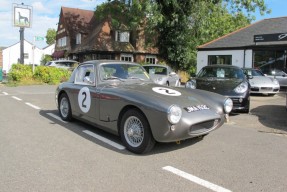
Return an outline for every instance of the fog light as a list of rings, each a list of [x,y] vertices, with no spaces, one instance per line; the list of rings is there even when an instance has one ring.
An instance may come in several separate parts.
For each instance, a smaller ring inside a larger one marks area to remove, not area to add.
[[[171,131],[175,131],[175,125],[171,125],[170,129]]]

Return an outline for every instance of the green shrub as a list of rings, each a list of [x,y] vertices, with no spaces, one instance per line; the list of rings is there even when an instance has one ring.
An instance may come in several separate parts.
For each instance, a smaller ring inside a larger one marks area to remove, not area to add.
[[[34,84],[44,83],[51,84],[59,84],[60,82],[67,81],[70,77],[71,73],[72,72],[66,69],[62,69],[53,67],[41,66],[35,66],[34,71],[34,75],[33,73],[33,69],[31,65],[15,64],[13,64],[11,69],[8,74],[8,80],[10,83],[19,84],[33,84],[34,81]]]
[[[61,82],[66,81],[68,80],[71,74],[70,70],[58,68],[53,67],[41,66],[37,66],[35,69],[34,74],[34,78],[43,82],[43,83],[52,84],[57,84]]]
[[[13,81],[19,82],[20,81],[29,79],[33,79],[33,77],[32,66],[28,65],[18,64],[13,64],[11,69],[10,70],[8,74],[8,80]]]

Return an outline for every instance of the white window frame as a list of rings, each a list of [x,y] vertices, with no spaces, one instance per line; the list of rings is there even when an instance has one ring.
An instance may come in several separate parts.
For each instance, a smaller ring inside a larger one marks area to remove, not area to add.
[[[118,42],[129,42],[130,36],[130,32],[128,31],[116,31],[115,36],[115,40]]]
[[[120,60],[123,61],[133,62],[134,60],[133,55],[131,54],[121,54],[120,56]]]
[[[65,35],[65,37],[58,39],[58,47],[65,47],[67,44],[67,38]]]
[[[76,44],[81,44],[81,33],[78,33],[76,36]]]
[[[156,60],[156,56],[152,55],[147,55],[145,58],[145,63],[152,64],[156,64],[157,58]],[[149,61],[152,60],[152,62]]]

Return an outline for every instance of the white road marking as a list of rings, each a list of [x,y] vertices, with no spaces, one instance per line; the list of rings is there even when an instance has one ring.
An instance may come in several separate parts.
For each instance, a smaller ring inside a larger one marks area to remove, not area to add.
[[[58,116],[52,113],[48,113],[46,114],[64,123],[69,123],[65,121],[64,121]]]
[[[209,182],[197,177],[182,171],[173,167],[169,166],[166,166],[162,168],[162,169],[173,173],[177,175],[195,183],[212,190],[216,192],[232,192],[229,190],[224,188]]]
[[[26,102],[25,104],[35,109],[40,110],[41,108],[30,103]]]
[[[83,132],[103,142],[107,144],[120,150],[124,150],[125,148],[125,147],[108,139],[105,138],[92,132],[88,130],[84,130]]]
[[[11,97],[14,99],[20,101],[21,101],[23,100],[17,97],[13,96]]]
[[[5,95],[8,95],[8,93],[6,92],[1,92]]]

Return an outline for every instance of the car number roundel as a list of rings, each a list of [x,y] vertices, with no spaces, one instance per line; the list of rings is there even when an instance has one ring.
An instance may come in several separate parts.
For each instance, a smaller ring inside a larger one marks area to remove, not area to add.
[[[90,110],[91,102],[91,97],[89,89],[87,87],[83,87],[79,92],[78,97],[78,103],[80,108],[82,112],[86,113]]]
[[[181,94],[180,92],[169,88],[163,87],[153,87],[152,90],[157,93],[164,95],[171,96],[180,96]]]

